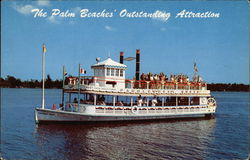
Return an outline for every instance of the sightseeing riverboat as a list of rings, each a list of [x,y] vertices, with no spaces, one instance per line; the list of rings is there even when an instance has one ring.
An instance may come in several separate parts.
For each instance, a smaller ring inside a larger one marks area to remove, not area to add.
[[[35,119],[36,123],[45,122],[73,122],[108,121],[148,120],[158,119],[181,118],[210,117],[216,112],[216,102],[207,88],[206,83],[201,80],[200,76],[196,75],[197,69],[195,63],[194,68],[194,77],[192,81],[185,75],[172,75],[168,77],[162,73],[158,74],[140,74],[140,50],[136,50],[136,58],[132,57],[127,58],[127,60],[136,59],[136,71],[135,78],[131,80],[126,79],[125,74],[127,67],[124,63],[124,53],[120,51],[120,62],[113,61],[110,57],[103,61],[97,58],[96,64],[92,65],[91,68],[94,72],[94,76],[81,76],[85,73],[79,64],[79,75],[74,77],[72,76],[66,76],[65,68],[63,71],[63,78],[62,101],[59,106],[54,105],[50,108],[46,108],[44,107],[35,109]]]

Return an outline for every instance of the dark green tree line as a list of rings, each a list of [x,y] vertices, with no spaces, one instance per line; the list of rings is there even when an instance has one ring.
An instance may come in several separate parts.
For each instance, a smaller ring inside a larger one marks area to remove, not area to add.
[[[3,88],[42,88],[42,80],[39,81],[34,79],[22,81],[22,80],[13,76],[8,75],[4,80],[4,78],[0,78],[0,87]],[[221,83],[210,83],[212,84],[207,84],[207,88],[212,91],[240,91],[249,92],[250,90],[250,85],[243,84],[239,84],[233,83],[234,84],[228,83],[229,84]],[[62,88],[62,80],[57,80],[59,79],[53,80],[51,78],[48,74],[45,80],[45,88]]]
[[[22,80],[13,76],[8,75],[4,80],[4,78],[0,78],[0,87],[3,88],[42,88],[42,80],[38,81],[39,80],[34,80],[34,79],[22,81]],[[62,88],[62,80],[52,80],[50,76],[51,75],[47,75],[47,78],[45,80],[45,88]]]

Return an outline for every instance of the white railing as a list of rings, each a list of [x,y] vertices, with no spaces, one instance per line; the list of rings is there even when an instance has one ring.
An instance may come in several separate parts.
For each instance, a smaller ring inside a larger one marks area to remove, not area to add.
[[[112,92],[123,93],[140,94],[144,94],[142,93],[149,94],[158,94],[156,95],[165,94],[170,94],[176,95],[174,94],[183,95],[195,94],[204,95],[209,95],[210,93],[210,91],[208,90],[194,90],[174,89],[139,89],[123,88],[125,89],[112,88],[97,86],[99,87],[87,85],[80,85],[80,89],[83,90],[95,91]],[[72,89],[77,90],[78,88],[78,86],[76,85],[67,85],[66,84],[65,89]]]
[[[143,114],[159,114],[170,113],[174,114],[183,113],[204,112],[206,112],[208,108],[206,107],[208,106],[195,106],[171,107],[135,107],[137,106],[131,107],[113,107],[103,106],[99,106],[97,107],[96,108],[96,113],[111,114],[122,114],[129,115],[134,114],[138,115]],[[134,107],[138,108],[136,109],[136,111]]]

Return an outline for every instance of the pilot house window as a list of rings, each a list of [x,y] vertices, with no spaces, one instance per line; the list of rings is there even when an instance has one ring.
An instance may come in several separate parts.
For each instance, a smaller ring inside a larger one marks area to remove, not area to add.
[[[111,69],[111,76],[114,76],[114,69]]]
[[[110,70],[111,69],[107,68],[107,76],[110,76]]]
[[[116,76],[119,76],[119,69],[116,69]]]
[[[123,77],[123,70],[120,70],[120,77]]]

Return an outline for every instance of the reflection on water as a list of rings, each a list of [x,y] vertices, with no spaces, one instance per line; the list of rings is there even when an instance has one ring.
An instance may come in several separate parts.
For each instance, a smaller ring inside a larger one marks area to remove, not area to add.
[[[215,119],[204,120],[197,120],[167,121],[126,123],[118,123],[110,124],[112,123],[88,124],[80,125],[76,124],[72,125],[37,125],[35,131],[37,143],[42,153],[50,152],[47,158],[58,156],[57,158],[76,159],[92,159],[90,158],[99,159],[146,159],[183,158],[202,159],[206,157],[206,148],[212,140],[212,134],[215,124]]]

